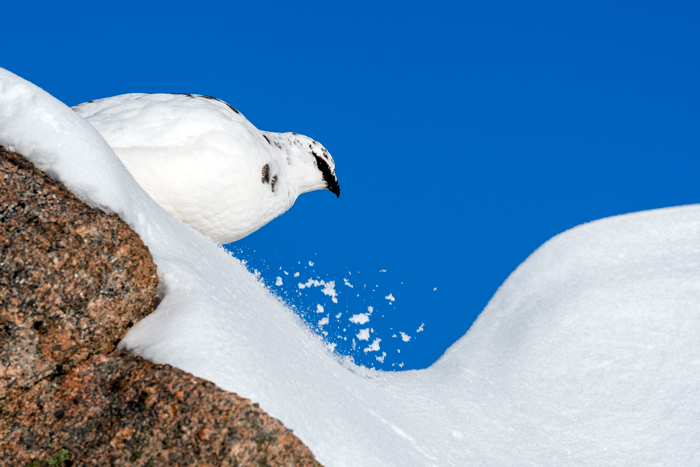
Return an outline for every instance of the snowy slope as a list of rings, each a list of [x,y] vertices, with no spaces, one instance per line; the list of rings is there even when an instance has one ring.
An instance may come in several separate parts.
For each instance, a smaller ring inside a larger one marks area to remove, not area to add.
[[[226,251],[169,216],[142,191],[94,129],[60,102],[13,74],[0,69],[0,142],[23,154],[82,197],[119,214],[141,235],[155,257],[165,297],[155,312],[134,327],[122,342],[127,349],[151,360],[170,363],[254,400],[296,433],[326,466],[461,466],[700,465],[700,267],[700,207],[693,206],[652,211],[606,219],[575,228],[548,241],[508,278],[468,333],[428,370],[388,373],[370,371],[340,361]]]

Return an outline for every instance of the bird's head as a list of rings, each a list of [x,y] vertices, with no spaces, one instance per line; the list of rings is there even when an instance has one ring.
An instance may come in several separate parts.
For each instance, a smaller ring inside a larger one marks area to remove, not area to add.
[[[295,133],[276,133],[264,132],[264,136],[268,143],[275,146],[286,154],[286,162],[289,167],[289,172],[293,175],[290,181],[298,195],[308,192],[321,189],[327,189],[339,197],[340,193],[339,183],[335,174],[335,162],[324,146],[309,137]]]

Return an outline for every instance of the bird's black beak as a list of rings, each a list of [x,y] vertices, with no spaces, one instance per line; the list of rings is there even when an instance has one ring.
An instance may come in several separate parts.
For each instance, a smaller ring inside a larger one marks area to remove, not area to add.
[[[334,175],[331,175],[330,179],[326,179],[327,187],[328,190],[335,194],[339,198],[340,194],[340,190],[338,181]]]
[[[322,172],[323,178],[327,185],[327,189],[333,193],[339,198],[340,192],[339,184],[336,177],[332,172],[326,161],[321,158],[314,152],[312,152],[313,156],[315,157],[318,169]]]

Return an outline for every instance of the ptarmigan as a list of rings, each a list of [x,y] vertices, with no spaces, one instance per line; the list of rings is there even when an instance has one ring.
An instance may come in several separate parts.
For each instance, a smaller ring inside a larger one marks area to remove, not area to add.
[[[126,94],[80,104],[72,108],[95,127],[107,141],[137,181],[153,199],[175,217],[221,244],[230,243],[249,235],[289,209],[301,193],[327,188],[339,197],[340,191],[332,157],[321,144],[308,137],[294,133],[276,133],[260,131],[232,106],[211,96],[183,94]]]

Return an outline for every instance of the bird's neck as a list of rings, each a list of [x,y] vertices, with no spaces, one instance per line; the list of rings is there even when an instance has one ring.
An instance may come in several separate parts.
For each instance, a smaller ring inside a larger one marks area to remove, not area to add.
[[[281,133],[263,132],[272,145],[282,153],[283,160],[282,165],[286,165],[288,175],[287,179],[288,191],[291,199],[294,200],[300,195],[304,193],[326,188],[326,183],[323,179],[323,175],[319,170],[317,164],[310,151],[300,139],[305,137],[291,133]]]

